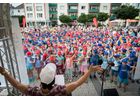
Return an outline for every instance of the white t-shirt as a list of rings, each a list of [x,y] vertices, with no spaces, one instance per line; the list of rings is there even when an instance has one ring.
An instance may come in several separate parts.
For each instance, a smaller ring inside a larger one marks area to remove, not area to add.
[[[70,63],[70,58],[67,58],[67,64],[66,68],[71,69],[72,69]]]
[[[82,63],[81,65],[88,65],[86,57],[85,59]]]

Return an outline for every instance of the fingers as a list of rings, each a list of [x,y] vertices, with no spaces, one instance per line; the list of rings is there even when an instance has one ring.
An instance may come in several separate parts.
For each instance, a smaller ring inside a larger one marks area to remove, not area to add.
[[[97,71],[99,72],[103,71],[103,68],[97,67]]]

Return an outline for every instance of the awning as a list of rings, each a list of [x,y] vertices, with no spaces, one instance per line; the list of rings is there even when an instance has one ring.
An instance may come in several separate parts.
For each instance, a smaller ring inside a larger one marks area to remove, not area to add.
[[[134,19],[130,20],[132,19],[127,19],[126,22],[139,22],[139,20],[132,20]],[[110,21],[110,23],[117,22],[125,22],[125,20],[112,20],[114,21]]]
[[[139,16],[136,16],[135,19],[139,19]]]

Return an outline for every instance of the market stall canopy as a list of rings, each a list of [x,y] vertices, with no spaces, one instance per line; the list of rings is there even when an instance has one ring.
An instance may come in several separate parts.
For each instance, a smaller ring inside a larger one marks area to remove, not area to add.
[[[139,19],[139,16],[136,16],[135,19]]]
[[[114,20],[110,21],[110,23],[117,22],[125,22],[125,20]],[[127,22],[139,22],[139,20],[132,20],[134,19],[130,20],[132,19],[127,19],[126,23]]]

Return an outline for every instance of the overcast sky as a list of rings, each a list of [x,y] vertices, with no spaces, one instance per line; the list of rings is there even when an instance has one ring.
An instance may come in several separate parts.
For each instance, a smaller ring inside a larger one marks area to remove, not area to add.
[[[18,6],[19,5],[23,3],[11,3],[14,7]]]

